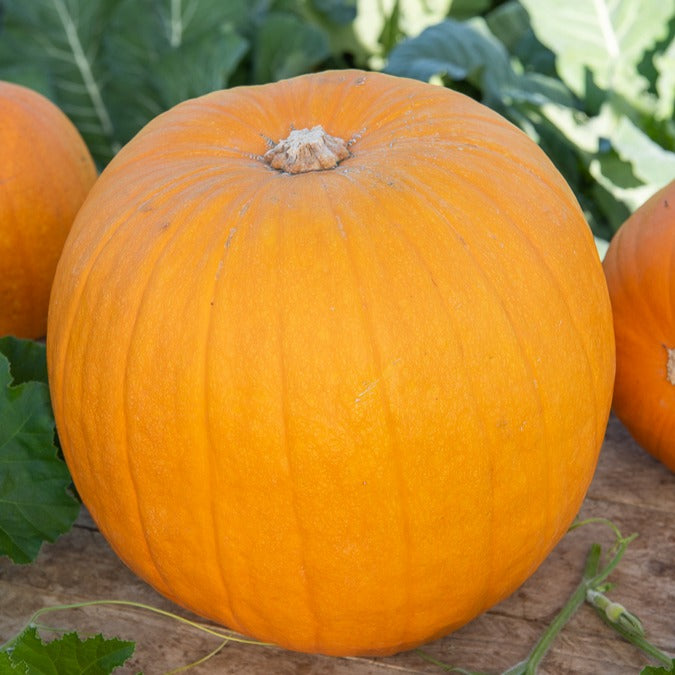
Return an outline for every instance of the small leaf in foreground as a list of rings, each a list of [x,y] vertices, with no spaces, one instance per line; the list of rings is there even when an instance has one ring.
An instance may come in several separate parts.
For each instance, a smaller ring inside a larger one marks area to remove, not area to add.
[[[640,675],[669,675],[675,672],[675,661],[674,659],[670,667],[660,666],[647,666],[640,671]]]
[[[5,651],[0,651],[0,675],[13,675],[17,674],[24,675],[28,672],[26,664],[17,665],[12,662],[9,654]]]
[[[67,467],[59,457],[54,442],[54,422],[50,404],[48,388],[45,383],[32,381],[13,386],[9,360],[0,352],[0,555],[8,555],[15,563],[28,563],[35,559],[43,542],[52,541],[70,529],[79,511],[79,504],[68,490],[71,480]]]
[[[127,661],[132,656],[136,643],[115,638],[107,639],[100,634],[83,640],[74,632],[68,633],[57,639],[46,643],[41,640],[35,627],[29,627],[20,634],[4,652],[0,652],[0,672],[54,675],[65,673],[87,673],[87,675],[107,675]],[[7,671],[2,669],[8,664],[11,670]]]
[[[46,348],[44,343],[26,339],[22,339],[11,336],[0,337],[0,353],[5,355],[10,363],[11,374],[14,385],[18,385],[24,382],[33,381],[47,383]]]

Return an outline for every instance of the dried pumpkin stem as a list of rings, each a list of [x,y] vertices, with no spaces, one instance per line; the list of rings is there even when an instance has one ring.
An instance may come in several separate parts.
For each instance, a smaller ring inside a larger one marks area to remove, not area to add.
[[[264,154],[263,159],[270,167],[290,174],[294,174],[335,168],[342,160],[350,156],[347,142],[340,138],[329,135],[320,124],[310,129],[293,130],[286,139],[282,140]]]

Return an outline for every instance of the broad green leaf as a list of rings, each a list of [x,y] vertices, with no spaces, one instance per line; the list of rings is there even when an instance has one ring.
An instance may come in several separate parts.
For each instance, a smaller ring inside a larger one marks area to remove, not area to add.
[[[11,336],[0,337],[0,352],[9,360],[12,379],[14,386],[25,382],[32,381],[47,383],[46,347],[44,343],[26,339],[22,339]]]
[[[571,93],[558,81],[536,73],[517,74],[513,69],[509,55],[502,44],[492,34],[483,19],[477,18],[468,22],[460,22],[448,19],[423,31],[419,36],[405,40],[392,50],[385,72],[427,81],[438,77],[454,81],[467,80],[481,91],[483,102],[503,112],[515,102],[541,105],[551,100],[567,104],[571,103]]]
[[[627,117],[621,117],[614,132],[611,137],[611,142],[620,157],[631,164],[636,177],[649,186],[654,192],[675,178],[675,153],[665,149],[653,141]]]
[[[668,23],[675,13],[675,0],[565,0],[520,0],[530,15],[533,28],[539,40],[556,53],[558,74],[579,97],[584,98],[589,90],[589,78],[598,87],[607,91],[617,91],[633,102],[644,97],[649,88],[649,82],[636,71],[644,53],[666,34]]]
[[[633,177],[630,164],[624,161],[613,153],[594,158],[589,165],[589,173],[596,180],[597,186],[607,191],[607,196],[602,196],[600,192],[595,193],[603,204],[603,209],[606,213],[613,229],[617,229],[629,214],[633,212],[655,192],[655,186],[642,184]],[[613,205],[609,199],[609,195],[617,203]]]
[[[119,140],[124,144],[143,126],[154,117],[170,107],[184,100],[226,87],[232,74],[247,51],[247,41],[233,29],[233,24],[242,21],[243,0],[229,3],[215,3],[211,0],[193,0],[189,3],[170,3],[151,0],[141,5],[134,0],[121,0],[104,38],[104,60],[107,71],[112,74],[106,92],[115,121]]]
[[[541,108],[541,114],[551,121],[577,147],[591,174],[606,191],[632,211],[658,189],[675,177],[675,154],[663,148],[652,140],[626,116],[620,113],[610,104],[604,104],[598,115],[589,118],[584,113],[557,105],[549,104]],[[609,149],[613,149],[614,154],[607,154]]]
[[[512,70],[508,54],[501,43],[489,35],[487,30],[481,32],[475,23],[461,22],[449,19],[425,29],[419,36],[402,41],[391,53],[385,71],[392,74],[428,81],[437,76],[455,81],[468,80],[481,89],[486,99],[500,100],[502,89],[515,82],[515,74]]]
[[[208,40],[194,40],[184,43],[178,48],[164,54],[157,63],[152,75],[152,82],[147,83],[157,91],[159,99],[166,109],[182,101],[224,88],[228,85],[230,76],[238,65],[248,49],[247,41],[232,30],[225,29],[217,35],[210,35]],[[190,71],[190,77],[186,71],[186,64],[199,64]]]
[[[19,664],[15,664],[7,651],[0,651],[0,675],[27,675],[28,672],[26,663]]]
[[[51,410],[47,385],[41,382],[26,382],[12,387],[9,362],[5,356],[0,353],[0,555],[7,555],[16,563],[27,563],[35,559],[43,541],[53,541],[71,527],[79,511],[79,504],[68,491],[71,481],[66,465],[58,458],[54,440],[54,422]]]
[[[271,0],[188,0],[143,0],[143,2],[132,2],[131,6],[148,14],[157,22],[161,32],[161,41],[175,48],[186,42],[208,38],[213,33],[228,27],[239,30],[245,28],[251,20],[251,14],[267,11]],[[146,38],[153,39],[152,35],[146,33]]]
[[[551,103],[541,107],[540,112],[545,117],[566,137],[572,146],[577,148],[581,151],[592,155],[598,152],[601,138],[608,138],[615,128],[616,124],[615,118],[604,107],[599,115],[591,118],[584,112],[571,108]]]
[[[292,13],[269,13],[262,21],[257,31],[253,57],[254,79],[255,83],[263,83],[291,77],[311,71],[330,55],[329,41],[325,33],[316,26],[305,22]]]
[[[521,75],[514,75],[511,80],[503,84],[501,96],[505,103],[519,102],[530,103],[539,107],[552,103],[564,106],[573,106],[574,98],[570,91],[560,80],[535,72],[527,72]]]
[[[47,72],[41,66],[25,62],[17,63],[10,62],[2,63],[1,49],[2,41],[2,32],[0,29],[0,72],[3,80],[15,83],[31,89],[40,93],[47,98],[51,100],[55,99],[53,83]]]
[[[104,96],[105,77],[98,59],[104,28],[120,0],[11,0],[5,9],[4,28],[0,42],[0,78],[11,77],[12,64],[19,62],[30,63],[41,68],[49,77],[55,101],[76,124],[97,160],[108,159],[117,150],[114,123]]]
[[[511,0],[500,5],[486,16],[486,21],[491,31],[502,43],[509,52],[513,53],[519,43],[532,33],[529,16],[523,6],[516,0]]]
[[[663,666],[646,666],[640,671],[640,675],[669,675],[675,673],[675,659],[673,659],[671,664],[669,667]]]
[[[46,643],[42,641],[35,627],[30,627],[25,630],[12,642],[11,649],[6,652],[12,665],[17,668],[16,672],[25,673],[29,675],[60,675],[67,674],[108,675],[127,661],[134,653],[135,643],[116,638],[106,639],[100,634],[83,640],[75,633],[68,633],[59,638]]]
[[[531,26],[529,16],[519,0],[509,0],[505,3],[499,5],[484,18],[490,30],[505,47],[512,57],[516,57],[524,71],[555,77],[555,55],[536,38]]]

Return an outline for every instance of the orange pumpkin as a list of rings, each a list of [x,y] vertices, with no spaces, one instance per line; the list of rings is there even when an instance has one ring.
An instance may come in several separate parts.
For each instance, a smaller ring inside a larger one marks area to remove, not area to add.
[[[537,145],[496,113],[451,90],[380,74],[342,70],[304,76],[268,85],[217,92],[181,104],[149,123],[105,169],[78,216],[59,264],[50,309],[48,360],[54,408],[64,452],[79,492],[113,548],[133,570],[173,601],[236,630],[296,650],[334,654],[384,654],[407,649],[457,628],[512,592],[536,569],[573,521],[591,479],[608,417],[615,366],[609,298],[593,239],[570,189]]]
[[[675,253],[675,179],[656,193],[631,215],[612,238],[603,263],[613,308],[617,363],[613,405],[614,412],[642,447],[675,472],[675,317],[672,306],[675,295],[675,271],[672,264]]]
[[[86,145],[74,126],[61,110],[41,94],[16,84],[0,81],[0,335],[12,334],[23,338],[37,338],[45,336],[50,288],[61,250],[76,214],[96,178],[97,172]]]

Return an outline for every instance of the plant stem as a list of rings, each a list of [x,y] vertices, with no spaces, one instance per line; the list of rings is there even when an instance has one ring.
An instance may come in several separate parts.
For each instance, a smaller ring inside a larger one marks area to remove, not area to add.
[[[108,599],[87,601],[44,607],[36,611],[29,620],[27,627],[38,625],[37,621],[42,615],[54,612],[97,606],[113,605],[130,607],[135,609],[147,611],[170,618],[178,622],[224,640],[234,642],[259,646],[270,646],[269,644],[239,636],[235,634],[215,629],[165,610],[138,602],[123,600]],[[0,651],[7,650],[19,637],[21,633],[0,646]]]
[[[645,636],[644,629],[641,622],[637,616],[630,612],[621,604],[610,600],[601,590],[595,589],[588,589],[586,596],[586,601],[594,607],[602,617],[607,619],[611,625],[615,625],[624,628],[626,632],[641,637]]]
[[[663,665],[667,667],[672,667],[673,662],[673,658],[647,640],[644,635],[640,635],[630,628],[618,622],[612,621],[600,607],[594,607],[602,620],[626,640]]]
[[[636,534],[624,538],[615,526],[610,524],[617,538],[613,550],[613,556],[603,568],[599,570],[601,553],[601,548],[599,544],[592,544],[588,554],[584,574],[581,582],[541,637],[525,661],[519,663],[505,671],[502,675],[534,675],[539,665],[562,629],[579,608],[583,605],[589,590],[595,590],[602,584],[619,562],[629,544],[636,538]],[[573,525],[570,530],[588,522],[609,522],[602,519],[594,519]]]

